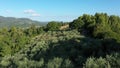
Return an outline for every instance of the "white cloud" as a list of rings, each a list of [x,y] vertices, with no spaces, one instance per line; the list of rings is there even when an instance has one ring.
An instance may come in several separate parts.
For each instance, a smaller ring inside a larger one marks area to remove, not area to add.
[[[24,10],[24,13],[27,14],[31,14],[36,13],[34,10],[30,9],[26,10]]]
[[[30,15],[30,17],[39,17],[40,15],[40,14],[36,12],[36,11],[32,9],[27,9],[29,10],[24,10],[24,13]]]
[[[30,15],[33,17],[39,17],[41,15],[37,13],[34,13]]]

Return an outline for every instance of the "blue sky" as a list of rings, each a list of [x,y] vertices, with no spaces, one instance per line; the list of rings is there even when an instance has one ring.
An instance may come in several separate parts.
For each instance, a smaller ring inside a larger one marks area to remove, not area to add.
[[[0,16],[11,17],[16,17],[20,18],[22,17],[29,18],[34,20],[43,21],[72,21],[72,20],[77,18],[79,16],[85,13],[86,14],[95,14],[97,12],[104,12],[109,14],[110,15],[114,14],[115,15],[119,15],[120,17],[120,0],[0,0]]]

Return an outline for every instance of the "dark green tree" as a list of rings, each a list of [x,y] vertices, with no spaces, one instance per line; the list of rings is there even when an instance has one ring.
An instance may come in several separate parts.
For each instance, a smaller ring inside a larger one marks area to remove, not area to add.
[[[51,31],[58,30],[59,30],[59,29],[62,24],[59,22],[51,21],[53,22],[49,22],[47,25],[47,30]]]

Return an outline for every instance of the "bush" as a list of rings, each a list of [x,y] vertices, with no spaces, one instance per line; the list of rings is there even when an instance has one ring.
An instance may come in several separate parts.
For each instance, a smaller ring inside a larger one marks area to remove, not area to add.
[[[111,68],[110,64],[108,64],[110,63],[106,61],[106,59],[100,57],[100,58],[97,59],[93,58],[88,58],[86,62],[85,63],[84,68]]]

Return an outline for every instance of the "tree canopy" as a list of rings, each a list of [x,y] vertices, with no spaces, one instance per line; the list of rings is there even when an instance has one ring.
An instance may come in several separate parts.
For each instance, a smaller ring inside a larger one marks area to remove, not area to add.
[[[120,29],[120,20],[119,16],[111,15],[110,16],[105,13],[97,13],[94,15],[84,14],[76,19],[69,23],[61,22],[56,22],[54,21],[50,22],[45,26],[39,27],[33,24],[30,27],[26,28],[22,28],[14,27],[14,26],[10,28],[3,27],[5,28],[0,29],[0,68],[120,68]]]

